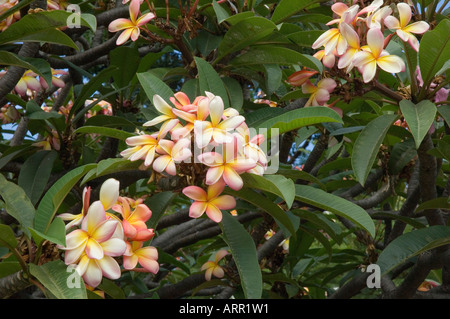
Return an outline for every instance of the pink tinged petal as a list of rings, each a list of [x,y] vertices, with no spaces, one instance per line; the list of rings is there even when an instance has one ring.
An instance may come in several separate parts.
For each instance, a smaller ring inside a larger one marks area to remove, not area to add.
[[[403,28],[403,31],[418,34],[422,34],[427,31],[430,27],[428,23],[424,21],[417,21],[419,22],[415,22]]]
[[[401,28],[399,20],[393,16],[389,16],[384,19],[384,23],[387,28],[393,30],[399,29]]]
[[[197,116],[191,113],[177,109],[173,109],[172,111],[175,115],[184,120],[188,122],[193,123],[197,120]]]
[[[413,49],[417,52],[419,51],[419,43],[417,39],[414,35],[410,34],[409,39],[408,37],[408,42]]]
[[[82,277],[85,283],[90,286],[95,288],[96,287],[101,283],[103,275],[100,267],[97,263],[96,260],[89,260],[84,273],[83,277]]]
[[[149,240],[154,237],[155,234],[153,230],[151,229],[142,229],[144,230],[139,230],[136,235],[134,239],[134,240],[139,241],[145,241]]]
[[[206,201],[207,199],[207,195],[205,191],[201,187],[195,186],[189,186],[187,187],[186,187],[182,190],[183,194],[189,198],[194,200],[195,201]]]
[[[325,45],[324,51],[326,56],[327,55],[332,54],[334,50],[335,50],[338,43],[339,37],[339,31],[336,29],[335,29],[336,31],[334,36],[330,38],[330,39]]]
[[[144,165],[146,166],[150,166],[153,162],[155,155],[155,147],[151,147],[147,153],[147,154],[145,158]]]
[[[208,203],[206,209],[206,213],[209,218],[215,222],[219,223],[222,219],[223,218],[221,210],[212,204]]]
[[[155,18],[155,15],[152,13],[148,13],[143,15],[137,20],[137,26],[141,26],[146,24],[150,21]]]
[[[330,93],[325,89],[319,88],[314,95],[314,99],[315,99],[318,105],[322,105],[330,99]]]
[[[223,258],[227,255],[229,254],[227,250],[223,249],[222,249],[218,251],[215,256],[215,262],[217,263]]]
[[[344,54],[348,46],[346,39],[340,34],[337,37],[338,39],[336,47],[337,54],[340,55]]]
[[[172,108],[162,97],[158,95],[154,95],[153,99],[153,103],[155,107],[159,112],[172,118],[174,118],[173,115]]]
[[[116,260],[109,256],[106,256],[102,259],[97,261],[97,262],[101,269],[104,277],[115,280],[120,278],[121,274],[120,266],[118,264]]]
[[[412,13],[411,9],[409,5],[405,3],[399,3],[398,2],[397,7],[399,13],[400,25],[402,28],[406,26],[408,26],[407,25],[411,19]]]
[[[83,255],[79,261],[76,267],[76,270],[80,276],[83,276],[85,273],[89,264],[90,260],[86,255]]]
[[[158,143],[159,146],[164,150],[165,154],[171,154],[173,148],[175,144],[173,141],[169,140],[161,139]]]
[[[329,42],[331,38],[335,36],[336,32],[339,31],[335,28],[328,30],[319,36],[315,42],[313,43],[312,48],[315,49],[319,48],[323,46],[328,42]]]
[[[68,265],[77,263],[77,262],[84,252],[86,247],[86,245],[84,244],[82,245],[81,245],[72,249],[68,250],[65,251],[65,264],[67,264]],[[85,244],[87,242],[86,240]]]
[[[213,167],[209,168],[206,174],[206,176],[205,181],[207,185],[211,185],[216,183],[219,181],[223,174],[224,170],[224,166],[215,166],[217,167]]]
[[[317,89],[318,88],[309,81],[308,81],[303,85],[302,86],[302,93],[309,94],[310,94],[316,91]]]
[[[21,79],[16,85],[15,87],[15,91],[20,95],[25,95],[27,90],[27,86],[25,82]]]
[[[189,210],[189,216],[192,218],[198,218],[203,215],[207,207],[207,203],[202,201],[197,201],[193,203],[192,203]]]
[[[140,0],[131,0],[131,2],[129,6],[129,12],[131,20],[132,21],[134,25],[136,25],[137,19],[138,14],[139,16],[140,10]]]
[[[126,249],[126,245],[124,240],[117,238],[112,238],[100,244],[102,248],[105,255],[115,257],[121,256],[125,253]]]
[[[349,48],[339,59],[338,64],[338,68],[341,69],[348,67],[352,62],[354,55],[358,51],[352,48]]]
[[[142,145],[146,145],[148,144],[153,145],[157,144],[157,140],[150,135],[139,135],[131,137],[130,137],[126,139],[126,144],[130,146]]]
[[[116,42],[117,45],[121,45],[125,43],[130,37],[133,31],[133,29],[131,28],[127,28],[129,29],[126,29],[121,33]]]
[[[137,234],[137,232],[136,228],[132,225],[125,219],[122,222],[122,226],[124,231],[124,235],[128,238],[134,239]]]
[[[325,89],[330,93],[334,90],[337,85],[337,84],[334,79],[330,78],[324,78],[318,82],[317,86],[320,90],[320,88]]]
[[[410,40],[408,39],[413,36],[412,34],[405,32],[401,29],[397,29],[399,30],[396,30],[396,33],[399,37],[400,38],[404,41],[406,42]]]
[[[158,172],[160,173],[164,171],[168,165],[172,160],[170,156],[168,155],[164,155],[155,159],[153,163],[153,169]]]
[[[236,201],[234,197],[230,195],[223,195],[216,198],[209,202],[211,204],[222,210],[227,210],[234,209],[236,206]]]
[[[337,2],[331,6],[332,11],[338,15],[341,16],[343,15],[345,11],[349,9],[349,7],[345,4],[341,2]]]
[[[209,106],[209,113],[211,120],[211,122],[213,126],[217,126],[219,123],[221,121],[224,109],[224,104],[222,99],[220,96],[216,96],[210,101]]]
[[[91,204],[85,218],[82,223],[82,229],[87,230],[88,234],[92,235],[97,227],[106,220],[106,214],[103,205],[100,201],[95,201],[95,202]]]
[[[137,256],[134,254],[130,256],[124,256],[123,259],[123,267],[128,270],[134,269],[136,266],[138,262],[138,256]]]
[[[185,159],[190,156],[191,156],[191,149],[190,151],[191,141],[188,139],[184,138],[177,141],[173,147],[171,154],[175,161],[181,161]]]
[[[68,234],[66,237],[66,244],[65,249],[73,249],[80,246],[81,245],[85,244],[89,236],[88,235],[85,231],[80,229],[76,229]]]
[[[387,72],[392,73],[397,73],[405,70],[405,64],[401,58],[397,56],[393,55],[387,55],[377,59],[377,63],[380,68]]]
[[[140,31],[138,27],[135,27],[130,30],[132,30],[131,35],[131,39],[132,41],[136,41],[139,37],[140,33]]]
[[[205,279],[208,281],[210,281],[212,277],[212,273],[214,268],[208,268],[205,273]]]
[[[176,166],[173,160],[171,159],[168,163],[165,169],[166,173],[170,175],[175,176],[176,174]]]
[[[373,61],[363,66],[362,72],[363,74],[363,81],[366,83],[370,82],[375,76],[376,73],[377,63],[374,59]]]
[[[158,136],[158,139],[163,138],[167,135],[166,134],[179,124],[179,119],[171,119],[163,123],[157,136]]]
[[[157,260],[158,258],[158,251],[155,247],[149,246],[141,248],[140,249],[136,251],[136,253],[139,257],[143,257],[149,259]]]
[[[152,211],[145,205],[144,204],[140,204],[138,205],[137,205],[134,211],[130,217],[129,220],[131,222],[137,220],[139,220],[145,222],[149,219],[150,219],[152,215]]]
[[[250,159],[240,157],[233,161],[234,162],[227,163],[227,166],[231,167],[234,170],[239,173],[242,173],[247,171],[250,169],[254,168],[256,165],[256,161],[252,159],[248,158]]]
[[[212,272],[215,277],[219,278],[223,278],[224,276],[224,270],[219,266],[217,266],[213,268],[213,272]]]
[[[103,250],[100,244],[94,239],[90,238],[87,242],[85,251],[87,255],[90,259],[99,259],[103,258],[104,255]]]
[[[226,131],[228,130],[223,130],[218,128],[214,128],[213,131],[212,139],[218,144],[230,143],[232,140],[232,138],[231,134]]]
[[[190,103],[189,97],[183,92],[176,92],[174,95],[176,99],[182,106],[187,105],[191,104]]]
[[[126,29],[134,27],[134,26],[130,20],[128,19],[123,18],[119,18],[111,22],[108,27],[109,32],[115,32]]]
[[[113,178],[108,178],[102,185],[100,189],[100,193],[99,197],[101,202],[103,205],[105,210],[107,210],[113,206],[117,201],[119,196],[119,190],[120,182],[117,180]]]
[[[372,62],[373,61],[375,60],[374,57],[371,52],[364,51],[360,51],[355,54],[353,59],[353,63],[356,67],[360,67]]]
[[[207,166],[219,166],[223,164],[223,158],[221,154],[216,152],[208,152],[206,153],[201,154],[198,156],[198,160],[202,163]]]
[[[204,97],[198,101],[197,108],[197,119],[200,121],[204,121],[207,117],[209,114],[209,104],[210,102],[208,98]]]
[[[61,79],[53,77],[52,80],[52,84],[57,87],[62,88],[66,87],[65,86],[65,82]]]
[[[240,190],[243,186],[243,181],[239,174],[231,167],[230,168],[228,165],[224,167],[223,176],[223,178],[225,182],[228,186],[234,190]]]
[[[383,34],[380,29],[376,28],[372,28],[374,29],[370,29],[367,33],[367,40],[370,50],[375,58],[378,58],[381,54],[383,50],[384,44],[384,38]]]
[[[340,26],[340,31],[341,35],[345,38],[347,42],[350,47],[359,49],[360,45],[360,42],[359,37],[356,31],[350,25],[345,23],[341,23]]]
[[[219,196],[223,191],[225,187],[226,186],[224,181],[221,179],[220,178],[217,182],[209,186],[208,185],[207,194],[207,200],[211,200]]]
[[[159,270],[159,266],[158,262],[152,259],[147,258],[143,257],[139,257],[139,264],[148,271],[154,274],[156,274]]]
[[[111,238],[115,231],[118,224],[118,220],[108,219],[98,226],[92,234],[91,232],[91,237],[93,238],[100,243],[105,241]]]
[[[156,125],[164,121],[171,119],[172,118],[166,115],[160,115],[144,123],[143,126],[148,127]]]
[[[205,270],[214,268],[216,265],[216,263],[212,261],[208,261],[204,263],[201,268],[202,271]]]

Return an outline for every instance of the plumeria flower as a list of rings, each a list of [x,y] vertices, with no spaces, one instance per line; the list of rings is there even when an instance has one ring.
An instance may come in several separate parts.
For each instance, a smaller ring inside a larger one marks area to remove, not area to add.
[[[368,30],[367,37],[367,46],[362,51],[355,53],[353,61],[354,66],[359,68],[362,73],[364,82],[367,83],[371,81],[375,77],[376,71],[378,66],[385,71],[391,73],[397,73],[405,70],[405,64],[401,58],[394,55],[390,55],[387,51],[383,50],[384,44],[384,37],[380,29],[376,28]]]
[[[232,209],[236,206],[236,202],[235,198],[229,195],[220,195],[223,191],[225,187],[225,183],[221,180],[212,185],[210,185],[206,191],[200,187],[196,186],[189,186],[184,188],[182,193],[194,201],[191,205],[189,211],[189,216],[193,218],[200,218],[206,211],[206,215],[212,220],[218,223],[222,220],[222,214],[221,210],[227,210]]]
[[[51,82],[55,87],[62,88],[65,86],[65,82],[60,78],[55,75],[64,75],[68,74],[68,72],[63,70],[54,70],[52,67],[51,71],[52,75],[52,82]],[[49,88],[48,84],[47,83],[44,78],[40,77],[40,83],[41,85],[45,90]]]
[[[223,278],[224,276],[224,271],[222,267],[218,264],[221,259],[228,255],[228,251],[226,250],[219,250],[216,254],[214,258],[214,261],[209,261],[202,265],[201,270],[206,270],[205,275],[205,280],[210,281],[213,275],[218,278]]]
[[[206,174],[206,185],[212,185],[216,183],[222,178],[228,186],[234,190],[240,190],[243,186],[243,181],[240,174],[245,172],[255,167],[256,165],[256,161],[250,158],[246,158],[237,154],[233,149],[226,150],[235,143],[229,143],[228,145],[224,145],[223,150],[223,155],[216,152],[207,152],[199,155],[198,160],[205,165],[209,167]]]
[[[66,230],[68,230],[73,227],[78,226],[80,225],[89,208],[90,200],[91,188],[86,186],[83,190],[82,196],[82,200],[83,204],[81,213],[77,214],[75,214],[65,213],[57,215],[64,221],[70,221],[70,222],[66,224]]]
[[[156,17],[153,13],[149,13],[145,14],[138,18],[140,11],[140,0],[131,0],[129,8],[130,19],[122,18],[117,19],[113,21],[109,24],[108,30],[111,32],[117,32],[123,30],[121,34],[118,38],[116,42],[117,45],[121,45],[131,38],[132,41],[136,41],[140,35],[140,28],[146,24],[150,21]]]
[[[185,121],[186,123],[184,126],[179,123],[177,125],[171,132],[172,139],[177,140],[181,138],[185,138],[193,131],[194,127],[194,123],[197,121],[205,121],[209,114],[209,98],[207,97],[201,96],[196,98],[192,104],[182,104],[172,101],[172,103],[178,108],[173,109],[173,113],[177,116]],[[187,103],[189,101],[186,96],[183,103]]]
[[[60,247],[65,250],[65,264],[76,264],[85,253],[87,258],[100,260],[105,256],[109,256],[113,257],[122,255],[125,251],[126,247],[125,243],[122,238],[113,237],[118,225],[117,221],[112,219],[108,219],[102,203],[99,200],[91,204],[87,213],[81,224],[81,228],[73,231],[68,234],[66,238],[66,247]]]
[[[20,114],[17,110],[14,105],[8,104],[7,104],[0,108],[0,122],[4,124],[11,123],[15,122],[20,119]]]
[[[151,246],[142,247],[144,243],[141,241],[134,241],[130,243],[127,241],[127,249],[123,257],[123,265],[125,269],[130,270],[135,268],[138,263],[147,271],[151,273],[156,274],[159,270],[159,265],[157,261],[158,257],[158,252],[156,248]]]
[[[319,50],[312,56],[314,57],[320,61],[321,61],[324,66],[328,68],[333,68],[335,64],[336,58],[336,50],[335,50],[327,55],[325,54],[325,50]]]
[[[318,73],[317,71],[312,71],[305,68],[302,69],[291,74],[288,78],[288,82],[291,86],[295,86],[295,87],[303,85],[308,79]]]
[[[153,212],[144,204],[137,204],[132,211],[128,198],[119,197],[118,204],[113,206],[113,210],[121,214],[122,218],[122,224],[125,236],[129,239],[136,241],[146,241],[151,239],[154,235],[153,229],[148,229],[146,223],[150,218]]]
[[[162,115],[158,116],[151,120],[144,123],[143,126],[147,127],[156,125],[160,123],[163,123],[159,131],[157,138],[159,139],[163,137],[179,123],[178,117],[174,114],[173,109],[162,97],[158,95],[154,95],[153,99],[153,103],[155,107]]]
[[[396,33],[403,41],[408,42],[415,51],[419,51],[419,43],[417,39],[413,34],[422,34],[429,29],[429,24],[424,21],[418,21],[408,25],[411,19],[412,14],[411,9],[409,5],[405,3],[398,3],[397,6],[399,16],[399,20],[393,16],[389,16],[385,18],[384,22],[387,28],[394,30]]]
[[[338,64],[338,68],[341,69],[346,68],[346,73],[350,72],[353,67],[352,61],[356,53],[361,50],[359,37],[356,31],[349,25],[343,22],[340,26],[341,33],[346,39],[349,46],[346,51],[339,59]]]
[[[379,9],[374,12],[370,13],[367,17],[365,21],[368,28],[372,28],[377,27],[375,28],[380,28],[382,27],[382,23],[385,19],[387,17],[392,13],[392,9],[391,8],[386,6]]]
[[[199,148],[204,148],[213,141],[218,144],[223,144],[232,140],[231,134],[229,132],[237,127],[246,120],[244,117],[240,115],[230,117],[222,121],[224,110],[224,104],[222,98],[219,96],[214,96],[210,95],[209,110],[209,116],[211,121],[205,121],[197,120],[194,124],[194,133],[196,137],[196,142]]]
[[[158,145],[158,140],[154,136],[146,134],[147,135],[139,135],[130,137],[125,140],[126,144],[131,147],[121,152],[120,155],[127,159],[131,161],[144,160],[144,165],[148,167],[153,163]]]
[[[105,211],[109,209],[114,205],[115,205],[119,197],[119,193],[120,185],[119,181],[113,178],[109,178],[104,182],[103,183],[100,189],[99,199],[103,206]]]
[[[39,81],[36,77],[37,77],[37,74],[30,70],[27,70],[23,75],[16,85],[15,90],[19,95],[24,96],[27,94],[27,90],[37,91],[41,90],[41,85]]]
[[[312,48],[317,49],[324,46],[324,54],[327,55],[331,54],[335,49],[338,55],[344,54],[347,47],[347,42],[340,32],[339,28],[331,28],[325,32],[313,43]],[[336,8],[336,4],[331,7],[335,7],[335,13],[341,15],[340,19],[333,20],[328,23],[329,24],[338,22],[339,24],[343,22],[348,24],[352,24],[357,14],[359,6],[355,5],[347,9],[341,13],[341,5],[337,11]]]
[[[101,282],[103,277],[105,277],[114,280],[120,278],[121,274],[121,270],[119,265],[115,259],[110,256],[106,255],[99,259],[88,258],[87,254],[83,254],[76,268],[76,270],[86,284],[94,288],[98,286]]]
[[[330,98],[330,93],[333,91],[337,84],[333,79],[329,78],[322,79],[315,85],[308,81],[302,86],[302,92],[306,94],[311,94],[308,100],[305,105],[305,107],[310,106],[318,106],[322,105],[327,102]]]
[[[164,171],[168,174],[174,176],[176,175],[176,163],[180,163],[190,157],[191,157],[192,153],[190,148],[191,142],[189,139],[179,139],[176,143],[170,140],[160,140],[159,143],[161,155],[154,160],[153,165],[154,170],[160,173]]]

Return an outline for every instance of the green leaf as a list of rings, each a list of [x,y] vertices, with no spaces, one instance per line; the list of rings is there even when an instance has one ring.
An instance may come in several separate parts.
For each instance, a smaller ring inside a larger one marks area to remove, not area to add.
[[[55,215],[66,196],[79,180],[89,171],[97,165],[95,164],[86,164],[70,171],[52,185],[41,200],[37,210],[34,222],[34,229],[42,233],[46,234]]]
[[[52,261],[39,266],[34,264],[30,264],[30,273],[39,280],[40,283],[50,292],[50,296],[59,299],[87,299],[86,289],[82,279],[76,272],[74,267],[70,268],[58,259],[57,261]]]
[[[217,57],[213,64],[215,64],[228,54],[238,51],[254,43],[270,34],[276,29],[276,25],[268,19],[262,17],[258,17],[250,17],[242,20],[230,27],[217,49]]]
[[[408,163],[417,155],[417,151],[415,147],[413,139],[408,139],[404,141],[395,144],[392,148],[388,163],[389,173],[395,175],[399,174]]]
[[[240,277],[242,288],[246,299],[260,299],[262,295],[262,277],[257,255],[256,248],[253,240],[245,229],[234,217],[227,213],[225,213],[220,224],[224,237],[225,242],[227,243],[231,250],[232,255],[237,267]]]
[[[420,144],[432,125],[436,115],[437,109],[435,104],[428,100],[424,100],[416,104],[413,103],[409,100],[405,99],[399,102],[400,109],[411,132],[414,138],[415,142],[416,148],[419,148]]]
[[[291,207],[295,198],[295,188],[294,183],[292,180],[281,175],[266,175],[262,176],[254,174],[249,173],[245,173],[241,175],[244,182],[245,187],[262,190],[276,195],[283,199],[288,207],[289,208]]]
[[[238,111],[240,111],[244,103],[243,92],[242,88],[239,82],[233,78],[229,77],[223,77],[222,80],[224,84],[228,94],[228,97],[230,101],[230,106]]]
[[[271,96],[273,92],[274,92],[279,88],[282,83],[282,71],[278,65],[274,64],[268,64],[264,66],[266,77],[266,92],[267,96]]]
[[[31,70],[39,75],[44,77],[44,75],[41,71],[41,69],[35,66],[31,63],[21,58],[17,55],[11,52],[5,51],[0,51],[0,61],[1,65],[7,65],[20,67],[29,70]],[[32,61],[37,60],[42,60],[40,59],[35,59]]]
[[[347,200],[319,189],[310,186],[300,185],[295,185],[296,191],[296,200],[300,201],[318,208],[329,211],[337,215],[345,218],[351,221],[363,229],[369,232],[370,235],[375,236],[375,226],[373,221],[366,211],[359,206]]]
[[[200,94],[204,95],[206,91],[214,94],[221,97],[223,101],[225,108],[229,107],[229,103],[228,94],[223,82],[220,76],[208,62],[198,57],[194,57],[198,72],[198,76],[200,89]]]
[[[444,209],[449,210],[450,208],[450,204],[449,197],[439,197],[434,199],[426,201],[422,203],[416,208],[415,213],[417,213],[424,210],[431,209]]]
[[[242,66],[255,65],[268,64],[291,65],[300,65],[306,67],[322,72],[323,66],[320,61],[313,57],[287,48],[276,46],[254,46],[244,53],[232,60],[229,64],[229,66]]]
[[[219,24],[221,23],[229,17],[229,15],[227,11],[219,4],[218,5],[217,1],[213,0],[212,5],[217,17],[217,20]]]
[[[51,11],[44,11],[26,15],[14,23],[5,30],[0,33],[0,44],[19,42],[45,42],[66,45],[76,49],[78,48],[68,35],[57,29],[58,28],[67,26],[67,18],[72,14],[68,12],[60,10],[55,10]],[[89,24],[84,19],[80,19],[81,25],[89,27]]]
[[[360,184],[364,185],[366,179],[375,161],[379,149],[386,135],[388,130],[397,117],[397,115],[391,114],[387,114],[378,117],[368,123],[366,127],[361,132],[355,142],[351,159],[352,166],[357,179]]]
[[[288,18],[298,13],[312,5],[322,1],[314,0],[282,0],[276,7],[271,19],[274,23],[278,24],[282,22]]]
[[[164,100],[168,102],[170,97],[172,97],[174,94],[170,87],[160,79],[156,76],[148,72],[144,73],[137,73],[137,76],[140,83],[146,94],[151,103],[153,100],[153,96],[157,94],[161,96]]]
[[[127,47],[118,47],[113,50],[109,53],[110,60],[110,64],[116,66],[117,68],[116,72],[113,73],[113,78],[115,83],[119,88],[125,86],[129,84],[136,73],[137,69],[138,69],[140,57],[137,48]]]
[[[411,258],[431,249],[444,245],[450,244],[450,227],[446,226],[437,225],[412,231],[404,234],[392,241],[380,254],[377,263],[381,269],[381,274],[383,275],[391,271],[391,270],[407,261]]]
[[[28,158],[24,163],[20,171],[18,179],[18,185],[23,188],[25,192],[33,204],[36,204],[41,196],[46,186],[53,168],[53,164],[58,155],[56,151],[39,151]]]
[[[23,189],[15,183],[7,181],[5,177],[0,174],[0,195],[5,203],[5,209],[7,213],[15,218],[19,222],[25,233],[29,236],[30,234],[28,230],[28,227],[32,226],[35,215],[35,210],[33,205]]]
[[[292,33],[288,35],[287,34],[288,39],[292,41],[296,44],[303,47],[308,47],[310,48],[320,35],[321,35],[325,32],[322,30],[309,30],[307,31],[300,31]]]
[[[147,223],[147,227],[155,229],[160,219],[164,214],[172,201],[176,198],[177,194],[173,192],[169,191],[164,192],[156,193],[149,198],[145,203],[152,212],[152,216]]]
[[[17,245],[17,240],[13,231],[10,226],[2,224],[0,224],[0,245],[6,247],[10,249],[14,249]]]
[[[225,193],[229,194],[235,197],[240,198],[246,201],[263,210],[273,217],[279,225],[285,228],[291,235],[295,234],[295,228],[291,220],[284,210],[268,198],[256,192],[250,188],[245,187],[238,191],[235,191],[230,189],[226,189]]]
[[[260,122],[253,128],[258,129],[266,128],[268,129],[266,137],[276,136],[277,132],[271,132],[271,129],[278,129],[278,134],[282,134],[286,132],[298,129],[302,127],[327,122],[332,122],[343,123],[341,118],[338,113],[328,107],[318,106],[308,107],[289,111],[277,116],[274,116],[266,121]]]
[[[40,245],[44,240],[49,240],[49,241],[62,246],[66,245],[65,241],[66,235],[65,223],[60,217],[56,217],[50,225],[48,230],[46,234],[38,231],[30,227],[29,229],[36,243],[36,245]]]
[[[2,278],[15,273],[21,270],[21,267],[19,262],[13,261],[3,261],[1,262],[0,263],[0,278]]]
[[[427,87],[433,78],[443,67],[448,60],[450,55],[450,33],[447,31],[450,30],[450,20],[444,18],[434,29],[425,33],[420,41],[419,56],[419,64],[422,77],[424,82],[423,87]]]
[[[135,134],[118,129],[108,127],[92,126],[82,126],[74,131],[74,134],[98,134],[102,136],[110,137],[115,138],[120,140],[124,140],[128,138],[129,137],[135,136]]]

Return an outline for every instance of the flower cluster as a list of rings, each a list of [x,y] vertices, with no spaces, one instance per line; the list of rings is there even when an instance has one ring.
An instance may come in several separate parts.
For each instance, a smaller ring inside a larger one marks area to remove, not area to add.
[[[376,77],[377,71],[381,69],[389,73],[397,73],[405,71],[405,64],[402,58],[386,51],[387,46],[393,37],[397,36],[417,52],[419,48],[419,42],[415,35],[425,33],[429,28],[428,22],[420,21],[410,23],[412,16],[412,11],[409,4],[400,2],[395,7],[383,6],[383,0],[376,0],[360,10],[359,4],[349,6],[341,1],[333,4],[331,8],[337,18],[327,23],[331,28],[323,33],[313,44],[311,48],[319,50],[313,55],[326,67],[330,69],[336,67],[348,74],[355,68],[362,75],[363,83],[368,83]],[[322,79],[314,86],[309,79],[318,72],[303,69],[294,73],[289,77],[288,82],[293,86],[301,86],[303,93],[312,95],[306,105],[325,105],[337,83],[331,79]],[[388,36],[384,36],[386,29],[392,32]]]
[[[11,24],[20,19],[20,11],[16,11],[5,19],[1,21],[0,22],[0,31],[3,31],[7,29]],[[13,7],[18,4],[19,0],[5,0],[0,2],[0,14],[4,14],[7,11]]]
[[[88,286],[95,288],[101,283],[103,276],[110,279],[118,279],[121,275],[121,269],[115,257],[122,257],[124,270],[134,270],[138,263],[142,266],[139,270],[153,273],[157,273],[159,269],[157,248],[149,246],[143,247],[143,243],[151,239],[154,235],[153,229],[148,229],[146,223],[153,213],[142,201],[119,196],[119,182],[112,178],[105,181],[100,188],[100,199],[90,204],[90,188],[85,188],[83,194],[83,205],[81,213],[76,215],[67,213],[58,216],[65,221],[70,221],[66,226],[68,233],[66,237],[66,246],[59,248],[65,251],[64,259],[67,265],[77,265],[76,270]]]
[[[233,209],[236,204],[235,199],[229,195],[221,195],[227,186],[234,190],[240,190],[243,186],[242,173],[247,172],[262,175],[266,170],[268,163],[266,155],[260,146],[265,137],[261,134],[250,137],[250,131],[243,117],[233,108],[224,109],[224,103],[221,97],[206,91],[206,96],[198,96],[192,103],[184,92],[177,92],[170,100],[174,107],[170,105],[158,95],[153,96],[153,105],[162,114],[145,123],[145,128],[160,125],[159,130],[151,134],[144,133],[128,138],[125,143],[130,147],[121,152],[122,156],[130,161],[143,160],[143,168],[152,168],[155,172],[163,174],[185,176],[190,186],[185,187],[182,191],[184,195],[193,200],[189,213],[191,217],[197,218],[205,214],[214,221],[220,222],[222,218],[222,210]]]

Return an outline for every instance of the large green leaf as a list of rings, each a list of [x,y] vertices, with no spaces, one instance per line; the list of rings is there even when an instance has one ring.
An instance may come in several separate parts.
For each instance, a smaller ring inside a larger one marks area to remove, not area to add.
[[[32,228],[29,229],[35,241],[36,245],[40,245],[44,240],[48,240],[59,245],[63,246],[67,245],[65,244],[66,234],[66,230],[64,221],[60,218],[56,217],[50,225],[46,234],[38,231]]]
[[[2,224],[0,224],[0,246],[7,247],[10,249],[14,249],[17,245],[17,240],[13,231],[10,226]]]
[[[113,78],[115,83],[119,88],[125,86],[129,84],[136,73],[139,65],[139,61],[140,57],[137,48],[125,47],[118,47],[113,50],[109,53],[110,61],[111,65],[117,66],[117,71],[113,73]]]
[[[351,159],[352,167],[359,183],[363,185],[375,161],[379,149],[386,135],[388,130],[397,117],[395,114],[387,114],[378,117],[368,123],[366,127],[361,132],[355,142]]]
[[[40,151],[29,157],[24,163],[20,171],[18,179],[18,185],[23,188],[33,204],[36,204],[41,196],[46,186],[53,168],[53,164],[57,157],[57,152],[53,151]]]
[[[34,222],[34,229],[44,234],[46,234],[55,215],[66,196],[79,180],[89,171],[97,165],[95,164],[87,164],[71,170],[67,173],[55,183],[52,186],[46,193],[40,202],[37,210]]]
[[[278,129],[278,134],[282,134],[286,132],[298,129],[305,126],[318,124],[328,122],[333,122],[342,123],[342,120],[338,113],[328,107],[320,106],[316,106],[312,107],[308,107],[289,111],[258,123],[252,128],[259,129],[265,128],[269,131],[264,135],[268,138],[277,134],[276,130],[272,133],[270,129]]]
[[[28,227],[32,226],[35,215],[35,210],[33,205],[23,189],[15,183],[7,181],[5,177],[0,174],[0,196],[2,197],[5,204],[5,209],[7,213],[15,218],[20,224],[25,234],[30,235]]]
[[[450,29],[450,20],[444,18],[433,30],[425,33],[422,37],[419,50],[419,65],[425,88],[432,79],[441,69],[448,60],[450,55],[450,33],[448,32]]]
[[[262,176],[248,173],[241,174],[245,187],[262,190],[276,195],[283,199],[286,203],[287,207],[290,208],[295,198],[295,186],[293,180],[292,180],[281,175],[266,175]]]
[[[129,137],[135,136],[135,134],[118,129],[109,127],[91,126],[82,126],[74,131],[75,134],[98,134],[102,136],[105,136],[115,138],[120,140],[124,140],[128,138]]]
[[[319,0],[282,0],[276,7],[271,19],[274,23],[278,24],[282,22],[288,18],[298,13],[312,5],[322,1]]]
[[[299,65],[313,69],[322,72],[323,66],[316,58],[287,48],[274,46],[254,46],[244,53],[231,61],[229,67],[240,66],[268,64],[291,65]]]
[[[19,42],[45,42],[66,45],[78,49],[78,48],[68,35],[57,29],[63,27],[67,26],[67,20],[72,13],[60,10],[55,10],[51,11],[44,11],[26,15],[16,22],[0,33],[0,44]],[[81,26],[90,27],[90,24],[81,17],[80,22]]]
[[[259,299],[262,295],[262,277],[257,255],[256,248],[253,240],[249,234],[242,225],[234,217],[227,213],[225,213],[220,224],[224,237],[225,242],[227,243],[231,250],[232,255],[237,267],[240,277],[242,287],[244,294],[247,299]]]
[[[424,100],[416,104],[413,103],[409,100],[404,99],[399,103],[401,111],[410,130],[414,138],[415,142],[416,148],[419,148],[420,144],[432,125],[436,115],[437,109],[435,104],[428,100]]]
[[[373,236],[375,235],[375,226],[373,221],[367,212],[359,206],[347,200],[319,189],[310,186],[302,185],[295,185],[296,191],[296,200],[333,213],[337,215],[345,218],[351,221],[358,226],[367,231]]]
[[[137,77],[148,98],[152,103],[153,99],[153,96],[157,94],[161,96],[168,103],[170,96],[171,98],[174,94],[168,85],[152,73],[146,72],[144,73],[137,73]]]
[[[412,231],[404,234],[392,241],[381,253],[376,264],[380,266],[382,275],[387,273],[396,267],[407,261],[411,258],[433,248],[448,244],[450,243],[450,227],[446,226],[437,225]]]
[[[152,212],[152,216],[147,223],[149,228],[156,228],[160,218],[163,216],[170,204],[175,198],[178,194],[171,191],[163,191],[165,192],[160,192],[153,195],[148,199],[145,203],[149,208]]]
[[[227,55],[242,49],[263,38],[268,35],[276,29],[276,25],[266,18],[253,16],[242,20],[230,27],[217,49],[217,57],[213,64],[215,64]]]
[[[39,280],[39,282],[51,293],[47,296],[59,299],[87,299],[86,289],[82,278],[78,276],[73,266],[70,270],[63,262],[58,260],[50,262],[40,265],[30,264],[30,273]]]
[[[222,98],[225,108],[229,107],[229,103],[228,94],[223,82],[218,74],[212,66],[212,65],[203,59],[198,57],[194,57],[198,72],[199,86],[201,95],[205,95],[206,91],[210,92]]]
[[[40,64],[46,63],[48,66],[48,63],[41,59],[26,60],[11,52],[5,51],[0,51],[0,61],[1,65],[7,65],[20,67],[29,70],[31,70],[40,76],[44,77],[47,81],[48,84],[48,79],[47,74],[44,74],[41,67],[37,67],[31,63],[30,64],[31,61],[35,63],[39,60],[43,62],[38,63]],[[48,71],[50,71],[50,67],[48,67]],[[50,75],[50,80],[51,78],[51,73]]]

